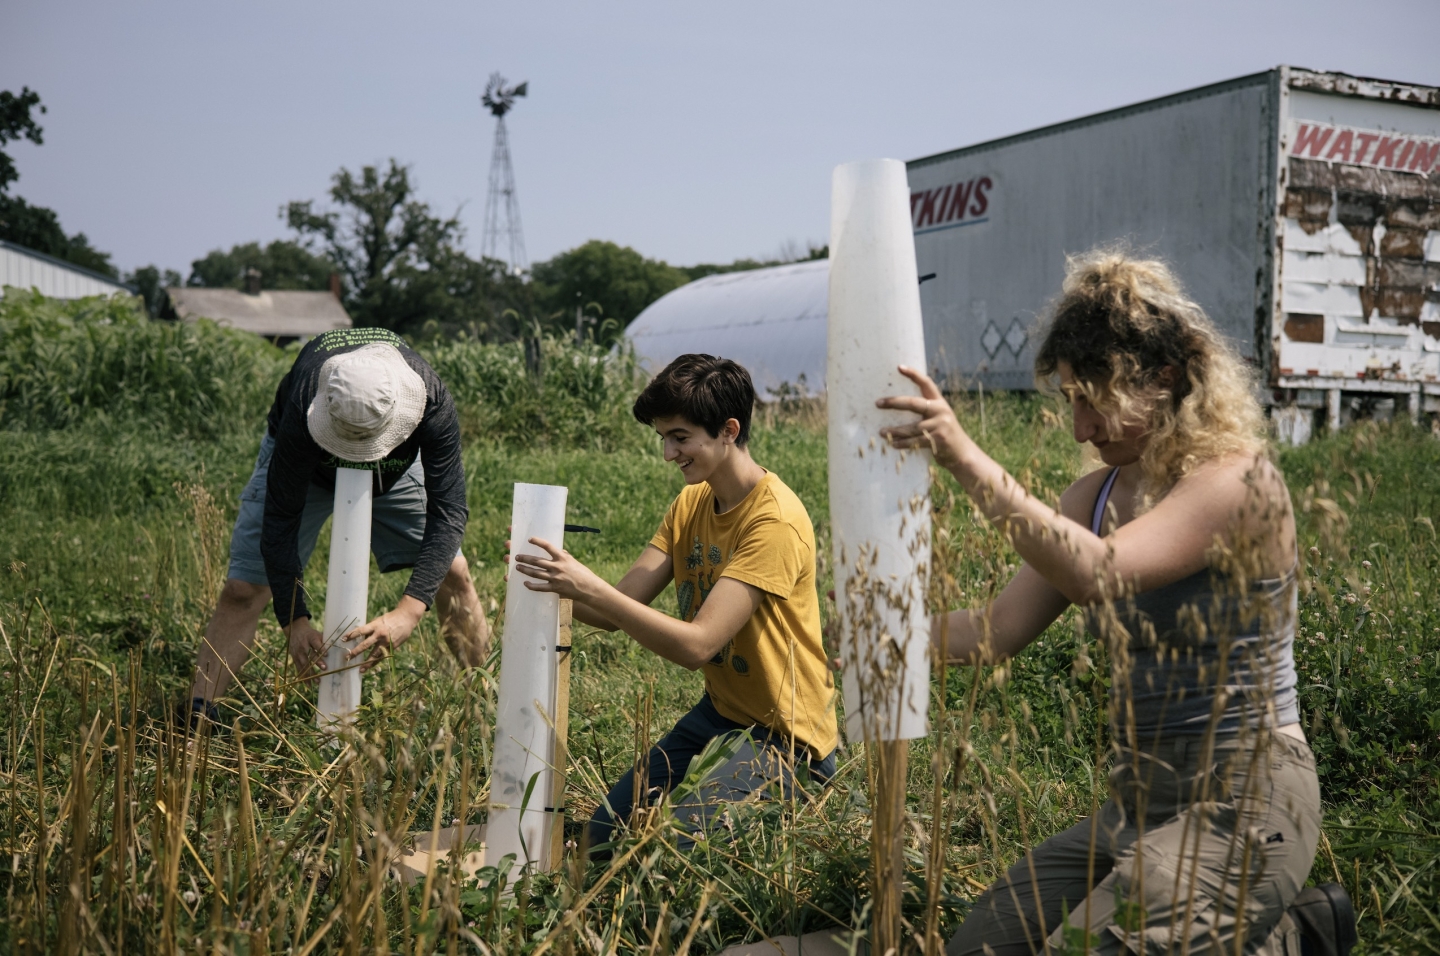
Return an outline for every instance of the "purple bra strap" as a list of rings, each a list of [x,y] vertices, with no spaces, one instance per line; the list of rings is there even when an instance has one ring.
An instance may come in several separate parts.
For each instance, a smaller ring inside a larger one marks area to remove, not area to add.
[[[1101,534],[1106,506],[1114,483],[1120,469],[1117,467],[1112,469],[1103,484],[1096,501],[1092,515],[1092,532],[1097,536]]]

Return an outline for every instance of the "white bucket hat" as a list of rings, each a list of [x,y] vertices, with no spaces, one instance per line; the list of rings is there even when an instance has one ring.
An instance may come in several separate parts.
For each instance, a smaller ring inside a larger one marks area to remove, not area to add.
[[[364,463],[380,460],[408,437],[420,423],[426,407],[426,391],[422,378],[409,366],[397,348],[391,344],[375,343],[327,359],[320,369],[318,391],[307,412],[309,434],[324,449],[349,462]]]

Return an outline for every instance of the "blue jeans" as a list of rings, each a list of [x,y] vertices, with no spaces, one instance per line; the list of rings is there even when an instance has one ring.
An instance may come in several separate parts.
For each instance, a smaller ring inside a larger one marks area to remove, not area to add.
[[[674,808],[675,814],[686,822],[698,823],[703,829],[720,805],[741,800],[777,780],[785,793],[794,785],[788,738],[762,725],[748,725],[730,720],[720,714],[706,694],[650,751],[646,763],[646,803],[653,803],[683,780],[694,757],[698,756],[713,739],[749,736],[723,766],[714,772],[701,792],[690,796]],[[594,857],[608,856],[617,821],[625,821],[635,806],[635,771],[626,772],[610,791],[589,822],[589,843]],[[803,758],[810,779],[824,785],[835,773],[835,752],[821,759]]]

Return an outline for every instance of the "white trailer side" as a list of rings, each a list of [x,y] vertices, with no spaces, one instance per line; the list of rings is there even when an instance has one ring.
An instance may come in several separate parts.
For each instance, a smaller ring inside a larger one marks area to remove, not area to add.
[[[1031,388],[1037,322],[1061,286],[1066,256],[1115,241],[1174,262],[1189,291],[1250,358],[1256,357],[1255,314],[1269,295],[1261,238],[1272,204],[1264,188],[1273,171],[1270,75],[1261,73],[908,163],[920,274],[937,274],[921,286],[930,363],[957,385],[979,382],[990,388]],[[970,198],[962,209],[956,200],[969,186]],[[926,212],[944,201],[944,213]]]

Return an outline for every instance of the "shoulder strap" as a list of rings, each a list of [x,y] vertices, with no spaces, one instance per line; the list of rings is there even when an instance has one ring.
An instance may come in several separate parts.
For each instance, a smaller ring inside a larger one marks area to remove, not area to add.
[[[1119,467],[1112,469],[1100,489],[1092,514],[1091,531],[1097,536],[1101,534],[1106,506],[1114,483],[1118,475]]]

